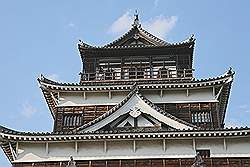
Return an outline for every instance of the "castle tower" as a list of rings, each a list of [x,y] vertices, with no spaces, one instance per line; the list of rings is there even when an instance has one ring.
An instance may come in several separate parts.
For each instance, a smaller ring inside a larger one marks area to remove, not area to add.
[[[49,166],[58,167],[66,166],[89,167],[177,167],[175,166],[190,167],[195,156],[198,152],[208,166],[246,166],[250,164],[250,128],[240,128],[230,129],[224,128],[224,120],[233,79],[235,73],[230,69],[224,74],[215,78],[199,79],[194,78],[193,57],[195,42],[193,34],[186,40],[176,43],[170,43],[160,39],[142,28],[138,14],[136,14],[134,22],[130,30],[118,39],[101,47],[93,46],[80,41],[78,46],[82,62],[82,69],[79,83],[61,83],[50,80],[43,76],[37,79],[54,121],[54,130],[50,133],[33,133],[16,131],[0,126],[0,143],[6,155],[15,167]]]

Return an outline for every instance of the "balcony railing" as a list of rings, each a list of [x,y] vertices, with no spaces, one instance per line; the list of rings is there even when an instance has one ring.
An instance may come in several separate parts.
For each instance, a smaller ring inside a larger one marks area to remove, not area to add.
[[[136,70],[118,71],[109,71],[103,72],[89,73],[85,73],[81,74],[81,81],[101,80],[122,80],[141,79],[179,79],[183,78],[185,79],[192,78],[193,76],[192,71],[193,73],[193,69],[187,69],[169,70],[162,69],[158,70],[154,70],[148,71]]]

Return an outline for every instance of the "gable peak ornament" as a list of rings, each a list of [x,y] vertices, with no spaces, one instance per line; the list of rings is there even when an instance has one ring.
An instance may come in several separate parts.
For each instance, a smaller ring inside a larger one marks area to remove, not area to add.
[[[136,118],[141,115],[141,109],[137,107],[132,108],[134,109],[130,109],[129,115],[134,118]]]
[[[137,40],[138,40],[140,36],[139,35],[137,32],[134,36],[134,39]]]
[[[139,16],[139,14],[137,10],[135,10],[134,18],[134,22],[133,22],[132,26],[136,27],[140,27]]]

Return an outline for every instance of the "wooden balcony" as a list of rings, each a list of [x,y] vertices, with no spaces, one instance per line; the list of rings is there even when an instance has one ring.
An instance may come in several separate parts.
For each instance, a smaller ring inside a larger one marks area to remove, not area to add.
[[[119,71],[111,70],[103,72],[89,73],[85,73],[81,74],[81,82],[87,81],[91,81],[108,80],[138,80],[157,79],[192,79],[193,77],[193,69],[181,69],[175,70],[163,69],[147,71],[146,70],[130,69],[126,69],[128,70]]]

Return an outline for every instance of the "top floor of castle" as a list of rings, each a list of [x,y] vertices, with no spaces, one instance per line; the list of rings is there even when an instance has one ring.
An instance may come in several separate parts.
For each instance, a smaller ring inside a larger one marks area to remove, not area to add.
[[[103,81],[120,80],[160,80],[164,79],[179,80],[191,80],[193,77],[193,53],[195,41],[193,35],[181,42],[177,43],[169,43],[155,36],[143,29],[139,21],[138,15],[135,15],[134,23],[132,24],[131,29],[118,39],[106,45],[98,47],[89,45],[80,40],[78,46],[82,62],[82,69],[80,82],[97,81],[105,82]]]

